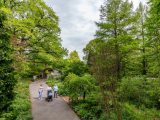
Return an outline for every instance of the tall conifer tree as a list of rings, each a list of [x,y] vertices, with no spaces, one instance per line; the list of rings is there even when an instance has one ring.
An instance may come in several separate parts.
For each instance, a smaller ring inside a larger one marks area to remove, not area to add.
[[[133,48],[133,44],[135,41],[135,35],[134,33],[136,32],[135,21],[137,20],[137,16],[133,10],[133,4],[131,3],[127,0],[123,1],[124,0],[106,0],[104,4],[101,8],[101,11],[100,22],[96,23],[98,27],[98,29],[96,33],[96,38],[93,42],[89,42],[92,44],[87,46],[86,50],[89,50],[89,55],[93,55],[89,57],[90,61],[89,60],[91,70],[95,76],[99,83],[103,99],[103,106],[106,113],[107,113],[108,119],[110,119],[110,112],[114,109],[116,115],[118,120],[121,120],[122,118],[120,103],[118,99],[117,89],[118,87],[118,83],[123,75],[122,72],[125,69],[126,59],[130,52]]]
[[[150,48],[150,52],[152,49],[152,53],[150,55],[150,60],[152,61],[149,66],[150,70],[150,73],[153,74],[154,74],[154,76],[160,77],[160,1],[158,0],[150,0],[149,3],[149,12],[147,20],[147,29],[148,39],[149,39],[148,43],[151,49]]]
[[[133,37],[135,32],[135,24],[134,24],[137,19],[137,18],[134,11],[133,13],[133,4],[131,3],[127,0],[123,1],[124,0],[106,0],[104,5],[101,8],[101,18],[99,23],[97,23],[97,25],[99,29],[96,34],[97,38],[98,38],[107,42],[112,43],[112,45],[115,47],[116,53],[117,60],[116,58],[117,66],[117,75],[118,79],[120,79],[122,74],[121,73],[122,69],[125,69],[125,58],[129,52],[132,48],[132,44],[134,41]]]

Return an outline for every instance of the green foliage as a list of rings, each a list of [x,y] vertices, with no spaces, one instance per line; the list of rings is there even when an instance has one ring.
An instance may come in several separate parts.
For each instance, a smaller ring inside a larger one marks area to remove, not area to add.
[[[14,77],[14,70],[12,65],[13,63],[13,56],[12,58],[13,49],[11,45],[10,36],[10,32],[5,25],[5,23],[8,19],[8,18],[10,11],[10,10],[4,7],[0,6],[0,57],[1,55],[0,60],[0,99],[1,97],[0,104],[0,115],[5,109],[6,111],[9,105],[10,105],[12,100],[13,100],[14,94],[13,89],[16,83],[16,81]]]
[[[85,75],[81,77],[78,76],[72,73],[71,73],[65,78],[64,83],[64,87],[67,89],[68,93],[68,94],[73,101],[76,100],[78,100],[78,96],[79,97],[83,95],[83,99],[85,99],[85,95],[91,92],[91,91],[94,87],[93,80],[94,82],[94,78],[93,77],[89,75]]]
[[[49,77],[46,82],[46,84],[52,87],[56,84],[60,82],[59,79],[54,78],[50,77]]]
[[[127,78],[123,78],[120,86],[120,95],[121,93],[120,97],[123,101],[127,100],[132,101],[136,104],[136,102],[139,106],[141,104],[145,96],[144,94],[145,90],[144,92],[145,88],[144,90],[145,79],[142,77],[132,77],[134,78],[130,77],[125,77]]]
[[[159,80],[160,72],[160,26],[160,4],[159,0],[149,0],[149,12],[141,3],[136,11],[133,10],[133,4],[127,0],[105,0],[104,4],[101,8],[101,15],[100,22],[96,23],[98,29],[96,33],[96,38],[89,43],[84,50],[86,55],[85,57],[88,65],[81,61],[76,51],[71,52],[69,57],[67,60],[63,60],[64,55],[68,52],[61,46],[60,29],[58,25],[58,17],[52,9],[46,5],[44,1],[40,0],[1,0],[0,3],[0,72],[0,115],[3,120],[31,120],[29,96],[28,89],[28,85],[25,81],[19,82],[15,91],[17,93],[13,102],[14,93],[13,90],[16,83],[14,76],[17,72],[17,79],[21,76],[26,77],[41,73],[39,72],[47,68],[60,68],[61,70],[63,82],[53,78],[49,78],[46,83],[52,87],[57,84],[59,88],[59,94],[64,95],[69,95],[72,99],[72,106],[79,116],[84,120],[104,120],[108,119],[113,120],[119,119],[128,120],[145,120],[160,119],[160,84]],[[94,78],[90,75],[86,75],[88,70],[88,66],[98,82],[99,87],[95,86],[96,82]],[[82,99],[82,96],[85,101],[78,101],[78,99]],[[122,107],[118,106],[122,103]],[[5,114],[4,110],[8,110]]]
[[[133,9],[133,4],[127,0],[123,1],[124,0],[105,0],[104,4],[101,8],[100,10],[101,14],[100,17],[100,22],[95,23],[97,24],[98,29],[96,32],[96,39],[95,39],[88,44],[85,50],[87,54],[88,63],[90,67],[90,69],[92,73],[95,77],[99,84],[102,96],[103,101],[102,102],[103,107],[104,105],[104,110],[107,115],[108,115],[108,119],[115,118],[116,116],[118,120],[121,120],[121,107],[117,98],[118,96],[117,92],[118,84],[119,83],[121,78],[125,75],[126,69],[127,66],[128,68],[128,59],[127,59],[130,54],[130,50],[131,51],[137,46],[134,36],[136,29],[135,23],[138,19],[136,14]],[[112,106],[112,110],[110,110],[111,105]]]
[[[7,1],[1,2],[4,3],[6,8],[1,9],[0,11],[5,11],[5,14],[9,14],[7,13],[10,12],[10,17],[6,22],[5,20],[5,24],[10,31],[11,35],[11,39],[14,49],[14,66],[15,70],[21,74],[21,76],[29,76],[37,74],[39,74],[41,70],[45,69],[46,66],[51,67],[52,67],[56,66],[59,60],[63,58],[63,57],[66,53],[66,50],[62,47],[61,43],[60,34],[60,29],[58,26],[58,18],[55,13],[51,8],[46,5],[44,1],[40,0],[30,1],[32,0],[22,1],[17,0],[11,1],[13,0],[9,0]]]
[[[79,102],[77,103],[78,102],[73,102],[71,105],[75,112],[80,116],[81,120],[95,120],[99,119],[102,113],[102,110],[97,100],[94,99],[96,98],[89,99],[91,98],[87,99],[84,101]]]
[[[38,72],[40,70],[43,65],[43,69],[46,65],[49,67],[56,66],[56,65],[58,62],[64,55],[66,53],[64,47],[63,49],[61,45],[60,41],[61,42],[59,34],[60,34],[60,30],[58,26],[58,18],[55,14],[53,10],[45,4],[46,3],[40,0],[36,0],[38,1],[32,1],[28,2],[32,5],[30,11],[32,12],[30,13],[35,13],[34,16],[31,14],[27,17],[32,17],[34,22],[33,31],[34,37],[29,41],[29,45],[27,48],[32,52],[29,52],[28,56],[29,60],[34,61],[30,63],[30,66],[36,66]],[[36,4],[34,3],[36,2]],[[35,72],[35,69],[34,70]]]
[[[69,56],[69,61],[72,62],[76,61],[80,61],[80,59],[78,55],[77,51],[72,51]]]
[[[15,98],[9,108],[8,108],[7,112],[3,113],[0,117],[0,119],[5,120],[32,120],[31,109],[31,105],[29,91],[29,81],[18,81],[18,85],[17,83],[15,90],[16,94]]]
[[[116,119],[121,120],[122,118],[128,120],[137,120],[145,119],[145,114],[148,114],[148,120],[155,119],[159,119],[159,111],[155,109],[159,109],[159,96],[160,88],[159,84],[160,66],[160,49],[159,42],[160,34],[159,30],[160,22],[160,14],[159,10],[160,2],[157,0],[150,0],[148,4],[149,6],[149,12],[147,11],[147,7],[141,3],[135,12],[133,9],[133,4],[127,0],[106,0],[101,8],[100,22],[96,23],[98,29],[96,32],[96,38],[89,43],[84,50],[85,54],[86,54],[85,59],[92,73],[95,77],[99,84],[102,95],[102,104],[104,107],[104,114],[102,114],[100,118],[105,119],[106,116],[109,116],[109,119]],[[121,107],[118,105],[125,102],[129,102],[129,104]],[[115,111],[110,110],[110,104],[117,109],[113,110]],[[125,111],[121,111],[123,107],[125,108]],[[149,114],[153,112],[154,110],[156,114]]]
[[[127,102],[128,101],[137,106],[144,106],[148,108],[155,108],[160,109],[159,107],[160,103],[160,86],[159,79],[147,78],[149,79],[147,79],[143,77],[125,77],[127,78],[123,78],[121,83],[120,86],[120,98],[123,102]]]
[[[131,104],[125,103],[123,106],[123,120],[147,120],[160,119],[160,112],[155,109],[145,109],[147,108],[140,109],[139,107],[139,109],[135,106]]]
[[[159,77],[160,75],[160,51],[159,47],[160,48],[159,44],[160,40],[159,38],[160,34],[159,29],[160,24],[160,20],[159,15],[160,15],[159,8],[159,1],[157,0],[149,0],[149,3],[148,4],[150,9],[149,10],[147,15],[148,15],[146,22],[147,32],[147,36],[149,40],[148,40],[147,44],[148,44],[150,49],[149,50],[149,59],[150,63],[149,61],[148,66],[149,69],[148,69],[150,73],[150,76],[154,76]]]
[[[73,73],[79,76],[83,76],[84,74],[88,72],[88,70],[87,66],[83,61],[77,60],[72,61],[69,59],[64,61],[64,66],[61,70],[62,74],[62,79],[61,77],[62,81],[64,80],[66,76],[68,76],[69,73]]]
[[[1,0],[0,3],[0,57],[0,99],[1,97],[0,106],[0,112],[7,109],[12,100],[14,95],[13,90],[15,83],[16,83],[14,77],[13,71],[16,73],[18,78],[23,77],[27,77],[33,75],[38,74],[47,67],[51,68],[57,66],[58,61],[62,59],[66,53],[66,50],[62,47],[61,43],[60,34],[60,29],[58,25],[58,17],[52,9],[46,5],[44,1],[40,0],[33,0],[35,1],[29,0]],[[6,114],[8,119],[27,119],[25,115],[29,114],[25,111],[28,110],[28,105],[27,101],[20,99],[26,97],[18,93],[15,100],[9,109],[10,112]],[[19,111],[21,114],[17,115]],[[23,100],[24,104],[21,104]],[[22,92],[25,93],[27,92]],[[29,115],[28,118],[29,120]]]
[[[84,75],[87,71],[87,68],[85,64],[81,61],[78,61],[71,63],[69,67],[70,67],[70,70],[67,72],[73,73],[79,76],[80,76]]]
[[[136,48],[137,44],[137,42],[134,37],[134,36],[136,29],[136,25],[135,25],[138,18],[136,12],[133,11],[133,4],[127,0],[106,0],[101,8],[100,22],[99,22],[96,24],[99,29],[96,33],[96,39],[98,39],[105,42],[111,46],[115,52],[116,56],[117,72],[118,79],[125,75],[126,69],[126,67],[129,67],[128,62],[128,57],[132,51],[132,50]],[[108,54],[110,54],[109,51],[108,49]],[[133,66],[132,69],[135,69]]]

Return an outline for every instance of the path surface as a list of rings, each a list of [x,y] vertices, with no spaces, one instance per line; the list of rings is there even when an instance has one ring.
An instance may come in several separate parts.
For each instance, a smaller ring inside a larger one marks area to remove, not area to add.
[[[47,93],[46,88],[47,90],[47,86],[44,81],[35,81],[37,82],[32,82],[30,85],[30,90],[32,105],[32,112],[33,120],[80,120],[77,116],[71,109],[65,101],[64,103],[64,101],[61,97],[55,98],[54,98],[52,102],[49,102],[45,101],[46,95]],[[38,89],[40,85],[41,84],[42,84],[44,88],[43,97],[43,99],[41,100],[38,99]]]

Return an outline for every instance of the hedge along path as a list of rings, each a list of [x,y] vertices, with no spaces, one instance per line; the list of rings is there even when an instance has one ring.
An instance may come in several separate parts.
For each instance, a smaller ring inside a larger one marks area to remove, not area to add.
[[[81,120],[78,117],[72,110],[68,105],[61,97],[55,98],[54,97],[52,102],[49,102],[45,101],[45,99],[47,96],[47,86],[44,81],[36,81],[31,83],[29,89],[30,89],[30,93],[32,105],[32,114],[33,120]],[[42,84],[44,89],[43,94],[42,100],[39,100],[38,97],[38,89],[40,85],[41,84]]]

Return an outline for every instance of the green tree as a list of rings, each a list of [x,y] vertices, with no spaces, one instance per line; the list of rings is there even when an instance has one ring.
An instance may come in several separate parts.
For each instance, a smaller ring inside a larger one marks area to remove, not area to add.
[[[16,81],[14,77],[14,70],[12,64],[13,66],[13,61],[12,54],[13,50],[11,44],[11,40],[10,31],[6,25],[5,23],[11,18],[11,12],[9,8],[8,10],[2,2],[0,2],[0,49],[0,69],[0,99],[1,97],[0,104],[0,113],[7,109],[13,99],[14,95],[13,89],[16,83]]]
[[[91,41],[91,42],[93,46],[91,47],[91,44],[87,46],[92,48],[93,51],[90,51],[91,56],[92,55],[89,60],[90,70],[95,77],[98,82],[100,89],[100,90],[102,97],[102,107],[107,115],[107,118],[105,119],[111,119],[111,112],[113,113],[117,113],[118,119],[121,119],[119,104],[117,98],[118,98],[116,89],[117,89],[118,82],[117,75],[117,66],[118,68],[116,61],[116,52],[112,44],[106,43],[104,41],[100,40],[93,40],[95,41]],[[94,44],[95,43],[97,44]],[[113,110],[114,108],[114,111]]]
[[[141,66],[142,70],[141,71],[142,75],[146,75],[147,73],[147,40],[146,25],[146,21],[147,13],[146,15],[147,9],[146,5],[145,7],[142,3],[140,3],[138,8],[137,10],[138,18],[139,18],[137,22],[137,38],[139,42],[138,41],[140,51],[142,55],[141,64],[142,64]]]
[[[78,76],[72,73],[69,73],[67,77],[66,77],[64,81],[64,85],[67,90],[69,95],[72,100],[73,101],[77,101],[79,97],[81,97],[82,95],[83,99],[84,101],[86,97],[86,93],[87,94],[91,92],[91,89],[92,91],[94,87],[93,80],[94,82],[94,78],[90,75],[87,74],[81,77]]]
[[[147,44],[148,40],[146,30],[146,14],[147,10],[146,6],[144,6],[141,2],[136,10],[136,18],[137,18],[134,24],[136,27],[135,32],[133,32],[132,37],[133,38],[132,43],[128,47],[127,49],[129,50],[126,55],[122,58],[122,68],[123,76],[128,76],[143,75],[147,75],[148,67],[147,69],[148,62],[147,64],[148,59],[147,55],[149,54],[149,48]],[[124,66],[126,67],[123,67]]]
[[[86,64],[82,61],[80,59],[77,52],[75,51],[74,51],[70,53],[70,55],[68,59],[64,60],[64,65],[61,69],[62,75],[62,80],[64,80],[66,76],[68,76],[69,73],[73,73],[79,76],[83,76],[84,74],[88,72],[88,69]]]
[[[94,42],[90,42],[91,45],[87,45],[86,51],[88,48],[88,59],[90,59],[91,60],[87,62],[91,64],[90,67],[92,72],[95,76],[95,77],[98,81],[101,91],[103,98],[104,107],[105,111],[110,118],[110,107],[111,107],[109,103],[112,101],[112,105],[114,106],[117,117],[118,120],[122,119],[121,112],[119,111],[121,111],[118,100],[117,99],[117,95],[116,90],[118,86],[117,85],[120,80],[124,75],[124,70],[126,69],[127,63],[129,61],[126,61],[131,52],[136,45],[137,41],[135,41],[134,33],[136,33],[135,21],[137,21],[138,17],[134,11],[133,10],[133,4],[131,3],[127,0],[123,1],[124,0],[106,0],[104,4],[101,8],[101,11],[100,22],[96,23],[99,29],[97,30],[96,34],[96,38]]]
[[[72,51],[69,56],[69,61],[72,62],[76,61],[80,61],[80,59],[76,50],[74,51]]]
[[[149,3],[149,13],[147,19],[147,32],[148,36],[147,36],[149,40],[148,39],[148,43],[150,48],[150,61],[151,61],[149,65],[148,64],[149,68],[149,72],[153,75],[151,76],[155,76],[159,77],[160,75],[160,30],[159,32],[160,26],[160,13],[159,8],[160,4],[159,0],[150,0]]]
[[[31,62],[30,61],[30,66],[36,66],[37,70],[33,69],[32,71],[37,71],[37,72],[44,69],[48,67],[55,67],[60,59],[62,59],[66,52],[66,51],[61,45],[60,33],[60,29],[58,25],[58,18],[53,10],[45,4],[46,3],[40,0],[35,0],[37,1],[30,1],[31,6],[28,6],[30,11],[30,15],[29,13],[27,17],[29,18],[33,18],[34,24],[35,25],[33,30],[34,38],[29,41],[27,49],[30,51],[28,55],[28,57]]]
[[[125,59],[128,55],[131,50],[135,47],[134,40],[134,35],[136,27],[135,26],[135,21],[138,19],[134,11],[133,13],[133,4],[131,3],[127,0],[124,1],[120,0],[106,0],[104,4],[101,9],[101,20],[97,25],[99,29],[96,33],[97,38],[98,38],[107,42],[109,42],[113,43],[114,46],[116,51],[116,55],[117,59],[116,59],[118,67],[117,70],[118,71],[117,74],[118,79],[120,79],[122,75],[122,69],[124,70],[126,66],[125,61]]]
[[[88,72],[88,69],[86,64],[82,61],[77,61],[71,62],[67,60],[66,60],[64,65],[62,69],[61,67],[62,76],[62,80],[64,80],[66,76],[68,76],[69,73],[73,73],[79,76],[83,76],[84,74]]]
[[[13,19],[10,19],[7,24],[9,25],[12,32],[12,42],[15,50],[14,55],[15,62],[14,66],[17,72],[21,74],[21,76],[36,74],[38,74],[47,67],[51,68],[57,66],[58,61],[63,58],[63,57],[66,53],[66,49],[62,48],[60,36],[60,29],[58,25],[58,18],[53,10],[45,4],[45,2],[41,0],[37,0],[33,1],[32,0],[22,1],[17,0],[13,1],[14,0],[7,0],[9,1],[4,1],[7,7],[11,9],[12,11]]]

